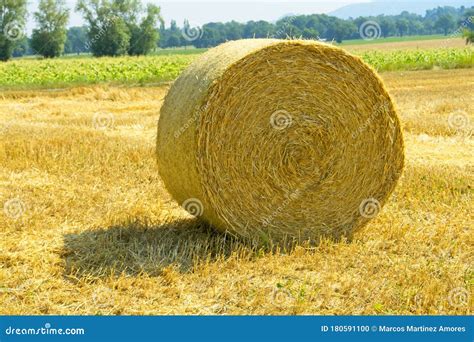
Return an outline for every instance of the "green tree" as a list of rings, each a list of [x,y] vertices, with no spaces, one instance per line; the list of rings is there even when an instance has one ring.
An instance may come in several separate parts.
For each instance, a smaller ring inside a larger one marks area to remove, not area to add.
[[[466,10],[463,14],[463,16],[461,24],[464,28],[463,31],[463,36],[466,40],[466,44],[470,44],[474,43],[474,8],[473,8]]]
[[[74,53],[78,54],[83,53],[89,51],[86,47],[87,37],[87,28],[83,26],[81,27],[72,27],[68,29],[67,34],[67,39],[65,45],[65,53]]]
[[[402,18],[396,21],[396,25],[398,32],[401,37],[405,35],[406,34],[408,34],[409,22],[407,19]]]
[[[225,35],[228,41],[229,40],[237,40],[242,38],[243,36],[243,31],[244,25],[239,23],[235,21],[231,21],[231,22],[225,24]]]
[[[305,39],[317,39],[319,35],[318,31],[316,29],[312,28],[304,28],[302,32],[302,37]]]
[[[115,56],[127,54],[130,44],[130,40],[131,34],[123,16],[124,14],[122,1],[96,0],[79,0],[76,7],[76,10],[83,13],[84,18],[88,25],[88,41],[85,48],[89,48],[94,56]],[[133,16],[133,12],[129,12],[128,16]]]
[[[283,18],[279,20],[275,23],[275,27],[272,34],[272,37],[284,39],[288,37],[293,36],[295,32],[298,28],[293,25],[293,22],[295,17],[288,16]],[[248,27],[247,29],[248,24],[244,26],[244,31],[246,35],[252,32],[251,31]]]
[[[456,25],[456,24],[455,20],[451,14],[443,14],[437,19],[435,23],[435,27],[443,31],[444,35],[447,35],[449,31],[453,31]]]
[[[381,16],[377,21],[380,25],[382,35],[384,38],[390,36],[395,35],[397,30],[395,23],[395,21],[392,17],[388,16]]]
[[[145,11],[140,0],[79,0],[76,9],[83,13],[84,18],[88,24],[88,34],[89,40],[88,45],[95,56],[101,56],[105,55],[114,56],[126,54],[137,55],[146,54],[156,47],[159,37],[159,32],[156,26],[159,21],[163,21],[160,15],[160,8],[154,5],[148,5]]]
[[[274,25],[265,21],[261,20],[256,22],[254,21],[249,21],[246,25],[244,29],[244,37],[249,38],[266,38],[270,36],[274,33]]]
[[[156,47],[160,37],[156,24],[163,21],[160,12],[160,7],[148,3],[146,16],[141,21],[140,25],[132,24],[130,27],[131,36],[130,45],[128,52],[131,55],[145,55],[152,51]]]
[[[413,20],[411,21],[410,22],[409,31],[411,35],[419,35],[424,34],[424,26],[421,21]]]
[[[25,35],[23,38],[17,41],[14,49],[12,55],[14,57],[19,57],[23,56],[27,54],[29,50],[29,41],[27,37]]]
[[[200,38],[193,41],[194,46],[201,48],[210,47],[218,45],[226,41],[225,30],[225,25],[221,23],[209,23],[202,26],[202,34]]]
[[[467,29],[466,28],[463,32],[463,36],[466,40],[466,44],[470,44],[474,43],[474,31]]]
[[[467,30],[474,31],[474,7],[471,8],[466,10],[463,12],[459,25]]]
[[[24,36],[24,28],[26,20],[27,10],[26,8],[27,0],[0,0],[0,60],[5,61],[11,58],[14,50],[18,43]]]
[[[333,35],[336,42],[341,43],[343,39],[347,38],[345,37],[350,37],[352,33],[357,32],[357,28],[356,27],[353,23],[339,19],[336,19],[333,24]]]
[[[161,24],[159,46],[163,48],[172,47],[178,47],[186,44],[183,36],[183,32],[178,28],[176,21],[171,20],[171,24],[169,29],[165,29],[164,23]]]
[[[319,21],[318,17],[314,15],[310,15],[307,19],[305,27],[303,30],[302,34],[303,38],[308,39],[318,39],[320,35],[319,29],[320,30],[321,29],[321,25],[319,25]]]
[[[102,22],[100,26],[92,27],[88,37],[92,37],[88,45],[94,56],[118,56],[127,54],[130,44],[130,34],[128,26],[125,24],[124,20],[118,17],[112,16]]]
[[[446,6],[426,11],[424,16],[405,11],[397,15],[386,15],[352,18],[344,20],[323,14],[288,16],[280,19],[274,23],[270,23],[263,21],[250,21],[244,24],[234,22],[222,23],[207,23],[199,31],[199,39],[193,40],[183,38],[181,31],[173,21],[170,28],[161,27],[160,32],[161,37],[160,46],[164,47],[185,45],[190,43],[197,47],[211,47],[225,41],[243,38],[258,38],[273,37],[277,38],[298,37],[309,39],[324,38],[328,40],[335,40],[339,42],[343,40],[360,38],[359,30],[366,22],[371,21],[377,22],[381,29],[374,33],[378,36],[388,37],[397,35],[401,36],[419,34],[432,34],[441,31],[435,27],[435,23],[442,15],[449,15],[461,26],[462,21],[469,9]],[[184,23],[184,32],[189,31],[189,24]]]
[[[33,14],[38,24],[38,29],[33,30],[31,42],[32,48],[36,53],[48,58],[59,57],[64,51],[64,47],[67,37],[67,31],[66,27],[69,17],[69,11],[65,6],[65,0],[40,0],[38,11]]]

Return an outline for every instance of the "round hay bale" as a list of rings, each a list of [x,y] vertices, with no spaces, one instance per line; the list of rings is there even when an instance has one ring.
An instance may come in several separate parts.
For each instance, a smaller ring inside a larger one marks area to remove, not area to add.
[[[172,85],[162,105],[158,126],[157,151],[159,172],[167,189],[178,202],[193,215],[201,217],[217,229],[242,236],[274,241],[289,237],[301,239],[314,239],[329,235],[337,237],[350,234],[376,215],[394,188],[403,168],[404,152],[402,133],[395,108],[382,82],[372,69],[359,59],[338,48],[320,42],[295,40],[252,39],[228,42],[210,50],[193,62]]]

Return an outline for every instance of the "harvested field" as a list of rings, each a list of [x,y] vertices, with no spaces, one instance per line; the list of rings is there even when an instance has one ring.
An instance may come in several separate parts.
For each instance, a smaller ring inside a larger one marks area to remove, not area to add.
[[[406,167],[399,185],[380,214],[350,241],[324,241],[318,246],[300,245],[287,251],[258,250],[251,244],[212,232],[178,206],[165,191],[158,176],[155,154],[156,122],[167,87],[139,87],[97,86],[74,88],[64,91],[5,91],[0,98],[0,202],[4,206],[0,216],[0,314],[472,314],[474,277],[473,190],[474,178],[472,124],[474,120],[473,69],[382,73],[382,77],[398,105],[405,134],[407,154]]]

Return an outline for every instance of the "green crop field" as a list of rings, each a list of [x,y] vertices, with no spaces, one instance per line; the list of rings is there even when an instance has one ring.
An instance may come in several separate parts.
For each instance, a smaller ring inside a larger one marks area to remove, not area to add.
[[[53,87],[57,88],[71,85],[92,84],[105,82],[135,84],[170,81],[176,78],[179,74],[193,59],[196,55],[175,55],[171,56],[128,57],[80,58],[76,59],[72,58],[49,60],[18,60],[0,64],[0,87]]]
[[[430,50],[418,50],[378,51],[376,50],[363,52],[361,55],[362,59],[379,71],[419,70],[426,70],[434,68],[448,69],[467,68],[472,67],[474,63],[473,48],[458,49],[454,48],[441,48]]]
[[[138,84],[168,82],[174,80],[185,67],[204,50],[198,49],[188,50],[163,50],[159,55],[143,57],[93,58],[67,58],[56,60],[17,60],[0,64],[0,88],[35,88],[53,87],[58,88],[72,85],[93,84],[107,82],[129,84]],[[467,47],[465,48],[444,48],[425,50],[384,51],[372,50],[356,52],[364,60],[379,71],[414,70],[423,70],[437,68],[445,69],[468,68],[474,66],[473,48]]]

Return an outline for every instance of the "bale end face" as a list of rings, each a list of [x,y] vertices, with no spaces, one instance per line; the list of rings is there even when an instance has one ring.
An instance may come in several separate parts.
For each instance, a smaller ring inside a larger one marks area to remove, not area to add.
[[[167,188],[177,201],[192,213],[211,223],[215,228],[245,237],[278,240],[289,238],[316,239],[323,235],[338,236],[350,234],[376,215],[394,188],[403,168],[404,152],[402,135],[396,110],[382,82],[370,67],[357,58],[336,47],[312,41],[254,39],[229,42],[210,50],[193,63],[173,84],[162,107],[158,127],[157,151],[160,173]]]

